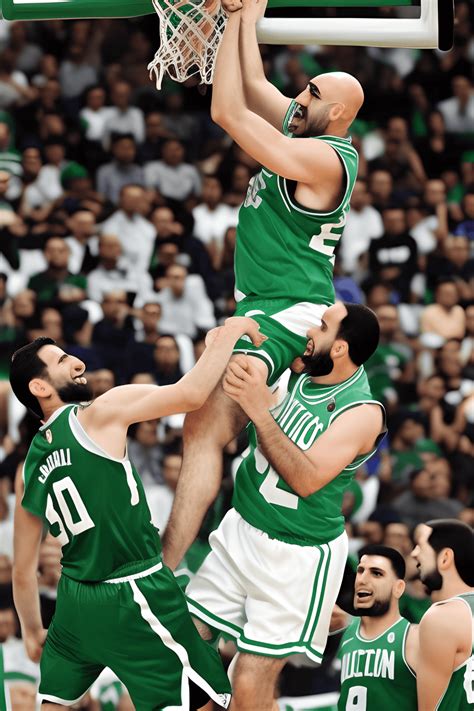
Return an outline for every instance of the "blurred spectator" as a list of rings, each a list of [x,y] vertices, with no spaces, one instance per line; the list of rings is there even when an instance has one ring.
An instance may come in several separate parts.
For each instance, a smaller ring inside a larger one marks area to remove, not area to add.
[[[471,247],[471,251],[474,251],[472,247],[474,244],[474,189],[465,194],[462,200],[462,209],[463,215],[461,220],[455,229],[454,234],[457,235],[465,236],[469,239]]]
[[[201,192],[201,180],[198,170],[191,164],[185,162],[185,152],[183,144],[179,141],[174,139],[169,139],[164,143],[162,151],[162,159],[158,161],[152,161],[145,166],[145,182],[147,187],[157,190],[162,197],[181,202],[192,196],[198,196]]]
[[[474,134],[474,94],[471,80],[466,76],[453,76],[452,85],[453,96],[439,103],[438,107],[444,118],[447,132],[455,134]]]
[[[448,518],[457,518],[464,506],[458,501],[449,498],[450,482],[451,473],[446,460],[435,460],[434,462],[428,463],[421,469],[413,471],[410,477],[410,490],[403,493],[392,502],[393,507],[397,510],[403,522],[412,527],[431,519]]]
[[[90,210],[80,209],[73,213],[65,222],[71,234],[64,239],[70,250],[70,254],[68,268],[73,273],[78,273],[87,274],[97,265],[98,259],[98,242],[96,221],[94,215]]]
[[[62,60],[59,71],[59,79],[61,87],[61,94],[67,100],[77,100],[85,89],[92,84],[96,84],[98,79],[97,69],[88,62],[87,55],[87,46],[86,42],[77,41],[72,43],[69,47],[67,59]],[[71,103],[71,107],[79,108],[78,101]]]
[[[380,238],[371,240],[369,250],[369,266],[372,276],[381,280],[390,286],[399,301],[410,302],[410,291],[411,281],[417,270],[417,257],[418,253],[415,240],[408,233],[405,212],[402,208],[394,207],[386,207],[382,213],[384,233]]]
[[[237,211],[222,202],[223,193],[222,186],[218,177],[213,175],[204,176],[202,187],[201,201],[192,211],[194,219],[194,235],[205,244],[209,252],[214,268],[218,267],[221,257],[225,233],[228,227],[237,225]]]
[[[351,209],[347,217],[340,248],[339,257],[342,261],[342,268],[345,273],[351,274],[361,271],[360,258],[367,253],[371,240],[380,237],[384,231],[382,219],[379,212],[370,204],[371,198],[367,188],[367,180],[357,179],[351,198]]]
[[[87,88],[85,92],[84,107],[80,110],[80,115],[85,131],[86,138],[90,141],[102,143],[105,133],[105,126],[109,113],[109,109],[105,107],[105,101],[106,97],[104,88],[100,85],[92,85]]]
[[[150,421],[138,423],[129,429],[128,452],[130,458],[140,475],[142,482],[145,487],[163,483],[163,477],[161,471],[161,465],[163,458],[163,449],[159,442],[158,435],[158,420],[150,420]]]
[[[97,189],[101,193],[109,200],[115,204],[119,202],[120,195],[123,188],[130,185],[144,185],[144,177],[142,168],[135,162],[136,154],[136,146],[132,134],[113,134],[111,140],[111,150],[114,160],[100,167],[97,174]]]
[[[28,288],[35,292],[37,296],[37,301],[40,306],[50,306],[60,309],[67,304],[81,302],[86,296],[87,282],[86,277],[80,274],[72,274],[68,268],[70,253],[67,243],[62,238],[52,237],[45,242],[44,253],[47,264],[46,271],[33,275],[28,282]]]
[[[139,147],[139,157],[141,162],[145,164],[154,161],[158,161],[161,157],[162,147],[165,139],[173,138],[174,134],[165,125],[163,121],[163,115],[157,111],[152,111],[145,116],[145,139]]]
[[[114,83],[111,89],[111,98],[112,106],[107,108],[107,114],[104,128],[103,143],[105,149],[109,148],[113,134],[122,134],[131,135],[137,144],[142,143],[145,137],[145,130],[143,112],[137,107],[131,105],[131,87],[128,82],[120,80]]]
[[[180,365],[180,350],[176,339],[173,335],[163,334],[156,340],[154,351],[154,367],[152,373],[156,381],[160,385],[169,385],[177,382],[183,376]]]
[[[126,291],[118,290],[105,294],[101,303],[104,318],[94,325],[92,342],[101,357],[106,368],[117,374],[120,383],[125,376],[125,367],[123,355],[128,345],[134,338],[133,324],[130,314]]]
[[[420,326],[422,334],[435,334],[446,340],[452,338],[462,339],[465,334],[466,318],[464,310],[458,303],[459,295],[455,281],[449,277],[439,279],[435,292],[435,303],[426,307],[422,313]]]
[[[161,331],[172,334],[182,333],[194,339],[200,330],[208,330],[216,325],[212,303],[206,294],[204,283],[198,275],[188,275],[188,270],[183,266],[176,264],[168,267],[166,271],[166,280],[167,286],[160,292],[159,299],[162,309]]]
[[[12,49],[5,49],[0,55],[0,109],[12,109],[19,106],[29,104],[35,97],[36,93],[34,89],[29,86],[28,81],[24,73],[15,68],[15,55]]]
[[[153,285],[150,275],[145,273],[140,275],[134,271],[130,271],[128,261],[123,258],[122,246],[119,238],[114,235],[102,234],[99,240],[99,258],[97,266],[88,274],[88,296],[95,301],[101,302],[106,294],[112,291],[120,290],[130,293],[143,295],[152,291]]]
[[[393,199],[393,180],[389,171],[382,169],[371,171],[368,178],[369,184],[369,191],[372,197],[372,205],[380,212],[385,208],[392,205]]]

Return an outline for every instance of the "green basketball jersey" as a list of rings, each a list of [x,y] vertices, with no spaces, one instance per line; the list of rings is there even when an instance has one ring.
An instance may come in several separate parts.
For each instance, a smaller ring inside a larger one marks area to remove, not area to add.
[[[335,210],[325,213],[308,209],[297,203],[294,196],[295,183],[273,173],[264,167],[251,179],[245,201],[239,212],[235,258],[236,292],[238,300],[244,296],[257,296],[263,298],[289,298],[295,302],[306,301],[331,305],[334,301],[333,273],[334,252],[343,231],[358,170],[358,155],[349,139],[331,136],[321,136],[313,139],[326,142],[336,151],[345,169],[345,192],[340,204]],[[296,102],[292,102],[283,127],[285,133]]]
[[[238,469],[232,505],[248,523],[279,540],[302,545],[318,545],[333,540],[344,531],[344,518],[341,512],[343,497],[352,480],[355,470],[376,451],[376,447],[365,455],[359,456],[328,484],[308,497],[299,497],[276,472],[266,459],[258,446],[257,434],[254,424],[248,426],[249,446]],[[336,385],[324,386],[315,384],[308,375],[292,374],[285,399],[272,413],[283,432],[302,450],[308,450],[316,440],[331,424],[337,417],[348,409],[366,403],[379,403],[373,400],[365,372],[362,365],[350,378]]]
[[[342,662],[341,673],[341,691],[338,706],[338,711],[413,711],[417,710],[417,694],[415,674],[408,665],[405,656],[406,637],[411,624],[405,619],[401,617],[397,622],[376,638],[371,640],[364,639],[360,633],[360,619],[355,619],[347,629],[342,638],[339,653]]]
[[[58,538],[62,546],[62,565],[64,575],[79,581],[95,582],[139,572],[151,566],[161,551],[159,536],[151,521],[151,517],[140,478],[128,458],[115,459],[104,452],[89,437],[77,419],[78,406],[67,405],[57,410],[33,439],[24,466],[25,489],[22,504],[28,511],[45,520],[52,535]]]
[[[474,708],[474,593],[466,593],[456,597],[465,602],[470,610],[472,618],[472,628],[473,632],[472,643],[472,654],[466,661],[453,671],[449,684],[443,696],[436,707],[436,711],[472,711]]]
[[[4,672],[3,651],[3,647],[0,643],[0,711],[6,711],[6,704],[5,683]]]

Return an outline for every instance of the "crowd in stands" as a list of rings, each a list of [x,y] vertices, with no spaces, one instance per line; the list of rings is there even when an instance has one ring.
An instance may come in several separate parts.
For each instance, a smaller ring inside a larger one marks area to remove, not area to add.
[[[21,495],[21,464],[39,423],[14,400],[7,380],[12,351],[39,335],[53,337],[59,346],[84,360],[96,397],[119,383],[174,383],[191,368],[204,349],[204,334],[234,312],[233,260],[239,208],[245,197],[248,181],[260,167],[210,120],[210,91],[203,92],[192,78],[184,86],[168,81],[158,94],[145,69],[154,52],[156,22],[145,19],[0,23],[0,641],[10,645],[12,692],[24,711],[31,707],[37,670],[22,653],[11,596],[14,491]],[[262,47],[267,76],[288,96],[296,96],[313,76],[323,71],[342,70],[355,74],[364,86],[366,101],[352,129],[352,139],[360,154],[359,176],[336,261],[335,284],[338,299],[368,304],[376,313],[382,330],[379,348],[366,366],[374,395],[385,403],[390,431],[377,457],[359,471],[344,504],[352,554],[365,543],[385,543],[409,556],[414,526],[432,518],[457,517],[474,526],[474,89],[472,80],[474,14],[472,4],[458,0],[455,46],[451,52],[343,47]],[[153,517],[160,529],[166,526],[180,465],[182,416],[133,426],[128,450],[147,488]],[[244,435],[225,452],[226,476],[222,493],[186,563],[192,571],[206,550],[205,538],[230,502],[232,475],[245,444]],[[58,544],[49,535],[42,544],[39,575],[45,623],[51,618],[60,569]],[[303,668],[296,683],[291,673],[283,676],[282,693],[323,691],[337,687],[337,673],[328,661],[319,673]],[[404,599],[404,615],[416,622],[429,604],[408,558],[408,593]]]

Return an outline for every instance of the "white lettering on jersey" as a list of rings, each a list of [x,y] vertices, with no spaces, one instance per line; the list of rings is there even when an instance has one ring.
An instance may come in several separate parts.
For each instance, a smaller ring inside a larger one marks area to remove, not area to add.
[[[341,675],[341,680],[343,683],[346,679],[364,677],[373,677],[394,680],[395,676],[395,650],[377,649],[378,650],[369,649],[358,649],[343,655]]]
[[[46,463],[39,467],[41,474],[38,478],[39,482],[44,484],[53,470],[60,467],[71,466],[71,457],[70,448],[55,450],[46,458]]]
[[[260,190],[265,190],[267,186],[264,179],[264,172],[262,169],[258,174],[254,176],[250,179],[244,204],[244,208],[251,206],[256,209],[260,206],[262,199],[258,194]],[[267,173],[265,174],[271,177],[271,174]]]

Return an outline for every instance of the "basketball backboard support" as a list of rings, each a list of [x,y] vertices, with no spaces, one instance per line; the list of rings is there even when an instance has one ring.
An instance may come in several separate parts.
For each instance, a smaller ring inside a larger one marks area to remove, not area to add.
[[[263,17],[258,26],[258,38],[260,43],[279,44],[314,44],[388,47],[439,48],[445,50],[451,49],[453,39],[454,7],[453,0],[269,0],[269,8],[280,7],[346,7],[419,6],[419,16],[414,18],[380,17],[375,18],[309,17]],[[152,0],[0,0],[0,8],[5,18],[11,20],[122,17],[131,17],[154,13]]]

